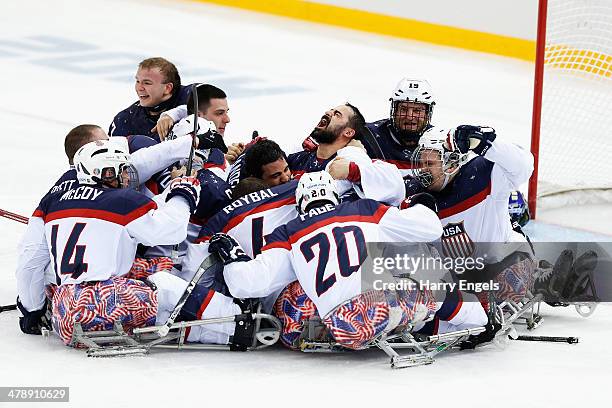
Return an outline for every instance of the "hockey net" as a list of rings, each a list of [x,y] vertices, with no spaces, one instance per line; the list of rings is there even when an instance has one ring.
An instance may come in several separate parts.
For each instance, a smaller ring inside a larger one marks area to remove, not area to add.
[[[530,197],[532,196],[533,184],[537,182],[537,204],[539,208],[548,208],[581,203],[612,202],[612,0],[541,0],[538,41],[539,53],[536,63],[536,96],[533,109],[538,109],[538,86],[541,90],[541,120],[538,128],[535,113],[532,139],[532,152],[539,152],[537,175],[530,183]],[[543,80],[538,81],[537,74],[538,64],[543,71]],[[541,22],[543,9],[546,11],[545,22]],[[545,43],[541,40],[545,29]],[[539,150],[534,145],[534,141],[539,143]],[[530,199],[530,204],[535,205],[535,200]]]

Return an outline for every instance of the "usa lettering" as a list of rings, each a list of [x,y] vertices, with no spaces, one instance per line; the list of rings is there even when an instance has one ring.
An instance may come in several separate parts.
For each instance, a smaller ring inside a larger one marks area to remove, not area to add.
[[[457,225],[453,226],[452,226],[444,228],[443,233],[443,237],[447,237],[458,234],[463,232],[463,230]]]
[[[271,191],[271,189],[266,189],[260,191],[251,193],[233,202],[229,205],[223,208],[223,211],[228,214],[235,209],[243,206],[261,201],[279,195]]]
[[[101,190],[97,190],[91,187],[85,186],[81,186],[74,189],[70,190],[63,194],[59,201],[70,200],[94,200],[104,192]]]

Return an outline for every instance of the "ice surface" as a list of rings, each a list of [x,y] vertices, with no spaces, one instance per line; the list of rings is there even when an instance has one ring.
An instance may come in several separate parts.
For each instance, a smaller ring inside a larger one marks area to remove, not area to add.
[[[433,84],[438,98],[434,122],[441,126],[472,123],[494,125],[499,135],[527,146],[530,132],[533,65],[521,61],[325,27],[197,3],[63,0],[56,2],[22,0],[3,4],[0,19],[0,76],[3,80],[0,113],[3,140],[0,155],[5,172],[0,191],[0,208],[28,215],[53,182],[67,169],[62,140],[70,128],[81,123],[95,123],[107,128],[114,115],[135,100],[132,81],[137,61],[147,56],[163,56],[177,63],[186,84],[195,81],[215,83],[228,91],[232,120],[226,134],[230,141],[246,140],[255,129],[291,150],[311,130],[326,109],[347,100],[360,107],[369,121],[387,116],[389,93],[402,76],[426,77]],[[22,335],[17,326],[17,312],[0,313],[0,385],[70,385],[72,406],[137,406],[144,400],[155,406],[182,405],[331,405],[434,404],[442,406],[573,406],[603,395],[612,358],[607,342],[612,331],[610,306],[602,306],[588,320],[567,309],[544,309],[545,321],[536,334],[582,337],[579,345],[512,342],[504,352],[489,346],[478,351],[446,354],[431,366],[396,371],[389,369],[385,355],[378,351],[332,355],[307,355],[279,349],[248,353],[196,352],[157,352],[147,357],[115,359],[87,359],[81,351],[64,348],[57,339]],[[25,226],[0,217],[0,304],[12,303],[15,297],[15,246]],[[555,227],[537,228],[531,231],[545,238],[563,233],[574,239],[597,240],[602,236]],[[610,233],[610,219],[597,219],[595,207],[587,223],[574,224],[591,232]],[[580,212],[567,208],[546,221],[560,224]]]

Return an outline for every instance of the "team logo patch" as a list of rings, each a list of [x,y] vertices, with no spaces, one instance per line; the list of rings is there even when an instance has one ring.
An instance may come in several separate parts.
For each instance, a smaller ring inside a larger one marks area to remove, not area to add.
[[[466,232],[462,221],[458,223],[448,223],[443,229],[443,234],[441,239],[444,256],[452,258],[464,258],[473,256],[476,248],[474,243]]]

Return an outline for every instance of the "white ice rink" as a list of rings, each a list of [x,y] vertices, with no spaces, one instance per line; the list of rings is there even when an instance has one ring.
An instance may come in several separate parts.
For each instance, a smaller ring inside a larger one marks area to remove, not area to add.
[[[3,141],[0,155],[5,173],[0,188],[0,208],[29,216],[48,187],[68,168],[62,141],[70,128],[88,122],[107,128],[115,114],[136,100],[132,84],[137,62],[149,56],[163,56],[177,64],[185,84],[197,81],[213,83],[228,91],[231,120],[226,135],[230,142],[248,139],[254,129],[291,150],[308,134],[326,109],[349,100],[371,121],[388,116],[388,95],[401,76],[426,77],[438,94],[433,123],[442,126],[472,123],[493,125],[500,136],[528,146],[530,135],[533,65],[518,60],[371,35],[197,3],[170,1],[42,1],[4,1],[0,9],[0,121]],[[137,406],[148,400],[150,406],[188,405],[301,406],[341,406],[433,404],[441,406],[573,406],[602,401],[612,360],[607,336],[612,335],[612,307],[604,304],[587,320],[568,309],[544,309],[545,322],[536,332],[543,335],[580,336],[579,345],[513,342],[503,351],[488,346],[477,351],[445,354],[432,366],[397,371],[389,369],[384,355],[378,351],[332,355],[307,355],[279,349],[248,353],[159,351],[147,357],[115,359],[87,359],[81,351],[64,348],[56,337],[46,340],[19,332],[16,312],[0,313],[0,386],[71,386],[71,406]],[[586,209],[567,209],[539,213],[542,219],[554,224],[579,226],[580,231],[545,225],[531,226],[532,234],[543,239],[602,240],[610,232],[611,208],[598,206]],[[16,245],[24,226],[0,217],[0,304],[13,303],[15,296]]]

